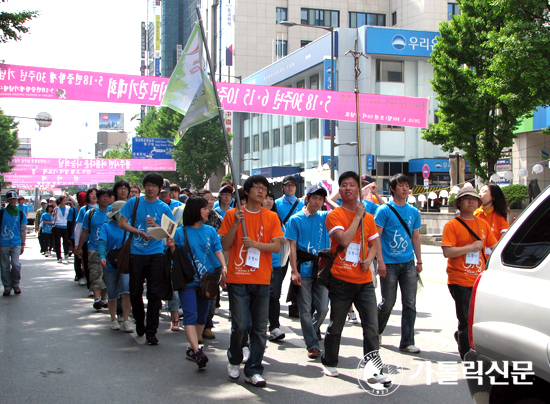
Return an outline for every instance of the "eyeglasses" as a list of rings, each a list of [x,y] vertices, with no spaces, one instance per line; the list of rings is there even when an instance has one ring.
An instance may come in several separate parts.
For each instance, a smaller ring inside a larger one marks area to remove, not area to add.
[[[474,197],[468,196],[464,197],[462,197],[461,200],[470,201],[478,201],[479,199]]]
[[[268,188],[265,187],[255,186],[250,187],[253,188],[257,190],[258,191],[267,192]]]

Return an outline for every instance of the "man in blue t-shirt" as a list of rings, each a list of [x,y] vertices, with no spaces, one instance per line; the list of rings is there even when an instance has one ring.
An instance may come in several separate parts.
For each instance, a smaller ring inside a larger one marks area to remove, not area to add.
[[[0,211],[0,256],[1,278],[4,289],[3,296],[10,296],[12,288],[15,294],[20,294],[21,265],[19,261],[19,256],[24,252],[26,237],[26,231],[27,219],[26,214],[20,212],[17,202],[17,193],[14,191],[7,191],[6,198],[8,203],[6,207]]]
[[[26,215],[28,208],[26,204],[26,200],[24,196],[19,196],[18,199],[18,206],[19,210],[23,212],[24,215]]]
[[[234,190],[230,184],[223,185],[218,192],[218,199],[217,206],[215,203],[213,209],[217,212],[224,218],[226,212],[230,209],[234,207],[234,199],[232,198],[232,194]]]
[[[162,241],[154,239],[147,232],[147,228],[154,227],[159,227],[164,214],[174,221],[172,212],[169,206],[157,198],[164,183],[162,176],[157,173],[148,173],[143,180],[143,185],[145,189],[145,196],[140,196],[135,218],[134,211],[138,197],[133,197],[128,201],[120,212],[119,227],[123,230],[132,233],[130,268],[130,299],[134,318],[136,322],[136,332],[139,337],[145,335],[148,345],[158,345],[156,334],[159,324],[159,312],[161,308],[160,289],[160,283],[164,262],[164,247]],[[147,280],[147,295],[148,303],[146,324],[144,305],[142,296],[144,287],[144,280]]]
[[[82,230],[76,249],[75,254],[79,256],[83,255],[82,247],[87,241],[88,251],[87,250],[90,281],[90,289],[94,295],[93,307],[97,310],[103,308],[107,308],[107,299],[106,301],[107,292],[105,284],[103,280],[103,269],[100,262],[98,247],[98,240],[102,225],[108,221],[107,214],[110,203],[110,192],[106,189],[99,189],[96,193],[98,204],[96,207],[89,210],[85,213],[82,223]]]
[[[330,247],[329,235],[325,223],[326,217],[330,211],[320,211],[324,204],[328,193],[325,187],[320,184],[315,184],[308,189],[306,197],[306,206],[298,213],[292,216],[286,226],[285,238],[290,242],[290,261],[292,269],[292,283],[298,286],[297,303],[299,310],[302,331],[308,353],[308,357],[312,359],[317,358],[320,354],[320,347],[318,335],[320,335],[319,327],[323,323],[328,311],[328,290],[316,282],[317,273],[313,273],[314,262],[319,251]]]
[[[183,205],[183,203],[176,199],[172,199],[170,193],[171,195],[171,187],[170,183],[168,179],[164,179],[163,181],[163,185],[159,194],[159,199],[166,203],[170,208],[172,212],[175,208]]]
[[[421,248],[419,230],[421,226],[420,214],[418,210],[407,203],[410,190],[409,178],[403,174],[398,174],[390,179],[389,185],[393,200],[378,208],[375,215],[375,220],[381,240],[382,252],[377,254],[378,264],[378,273],[380,277],[382,299],[378,307],[378,318],[380,339],[385,328],[396,300],[397,288],[399,283],[401,289],[402,311],[400,350],[409,353],[419,353],[420,349],[414,345],[414,327],[416,316],[416,299],[418,275],[422,270]],[[402,219],[407,228],[403,226],[397,215]],[[415,256],[417,261],[415,266]]]

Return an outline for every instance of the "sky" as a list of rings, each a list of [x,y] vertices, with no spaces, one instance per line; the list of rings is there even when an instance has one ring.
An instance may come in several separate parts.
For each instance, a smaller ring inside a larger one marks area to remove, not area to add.
[[[39,10],[40,16],[25,24],[30,31],[22,36],[21,42],[11,41],[0,45],[0,60],[7,64],[136,75],[140,75],[141,21],[147,20],[147,0],[97,0],[90,2],[59,0],[9,0],[0,4],[0,11],[13,12],[28,10]],[[124,113],[125,129],[132,137],[134,128],[139,122],[129,120],[140,111],[139,105],[74,101],[9,98],[0,98],[0,106],[6,115],[34,118],[40,111],[52,114],[52,125],[39,131],[34,119],[15,119],[19,121],[19,138],[31,138],[32,156],[44,158],[94,158],[94,146],[99,128],[99,112]]]

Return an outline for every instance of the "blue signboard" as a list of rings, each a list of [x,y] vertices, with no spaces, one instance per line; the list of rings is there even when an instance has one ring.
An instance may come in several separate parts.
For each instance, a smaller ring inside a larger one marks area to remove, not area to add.
[[[409,160],[409,172],[413,173],[417,172],[421,173],[424,165],[428,165],[430,171],[440,173],[448,173],[450,169],[449,158],[425,158],[423,159],[413,159]],[[469,164],[466,160],[466,165],[465,172],[469,172]]]
[[[282,167],[274,166],[272,167],[266,167],[254,169],[250,170],[252,175],[262,175],[266,177],[266,178],[281,177],[288,175],[294,175],[298,176],[300,172],[300,167]]]
[[[154,63],[155,69],[155,75],[156,77],[160,77],[161,76],[160,67],[160,58],[155,58],[155,65]]]
[[[132,158],[137,159],[172,159],[172,151],[174,150],[173,139],[157,138],[132,138]]]
[[[438,32],[424,31],[407,30],[373,27],[366,27],[366,54],[373,54],[394,55],[405,56],[430,57],[434,47],[437,42],[437,37],[440,36]]]
[[[366,158],[366,169],[369,170],[375,170],[375,156],[373,155],[367,155]]]
[[[322,165],[327,164],[330,166],[330,156],[323,155],[322,158]],[[337,170],[338,164],[338,156],[334,156],[334,169]]]

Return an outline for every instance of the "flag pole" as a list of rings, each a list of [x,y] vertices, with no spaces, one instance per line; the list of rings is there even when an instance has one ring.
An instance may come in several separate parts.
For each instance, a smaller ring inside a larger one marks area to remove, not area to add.
[[[239,193],[236,186],[237,180],[240,176],[236,172],[234,168],[229,141],[224,121],[224,112],[218,95],[216,81],[213,72],[212,63],[208,46],[205,35],[202,18],[199,7],[197,7],[196,10],[202,41],[204,45],[209,69],[209,73],[213,86],[218,108],[220,120],[224,136],[230,169],[232,176],[235,191],[237,207],[240,211],[242,208]],[[247,238],[246,226],[245,228],[244,219],[241,223],[243,231],[243,235]]]

